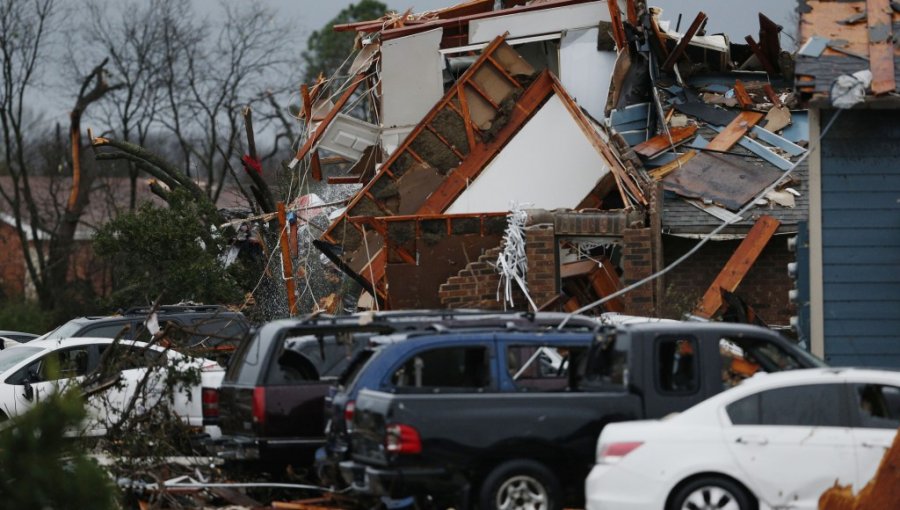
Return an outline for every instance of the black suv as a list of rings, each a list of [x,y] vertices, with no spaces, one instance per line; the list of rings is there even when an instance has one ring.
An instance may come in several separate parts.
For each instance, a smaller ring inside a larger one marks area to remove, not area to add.
[[[228,310],[225,306],[213,305],[178,304],[157,307],[156,314],[159,328],[166,331],[165,340],[173,343],[172,347],[181,350],[190,349],[193,353],[217,359],[227,357],[250,331],[251,325],[242,313]],[[123,339],[138,340],[148,340],[150,336],[146,323],[152,307],[135,307],[120,314],[108,316],[90,316],[73,319],[40,337],[42,339],[85,337],[114,338],[121,333]]]

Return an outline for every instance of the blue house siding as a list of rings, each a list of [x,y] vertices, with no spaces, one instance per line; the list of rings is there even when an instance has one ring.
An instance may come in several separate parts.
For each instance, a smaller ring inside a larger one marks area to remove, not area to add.
[[[821,154],[822,200],[822,229],[824,336],[825,359],[833,365],[900,366],[900,110],[852,110],[843,112],[823,141]],[[826,114],[822,122],[823,127],[830,116]]]

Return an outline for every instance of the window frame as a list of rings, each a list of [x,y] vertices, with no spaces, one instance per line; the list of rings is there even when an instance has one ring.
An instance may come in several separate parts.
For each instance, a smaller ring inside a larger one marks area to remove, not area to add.
[[[470,343],[444,343],[435,345],[419,346],[415,349],[405,352],[396,362],[392,363],[382,379],[379,387],[388,392],[398,394],[465,394],[484,393],[496,391],[497,384],[495,370],[494,344],[490,342],[474,341]],[[487,380],[485,385],[479,387],[453,386],[397,386],[393,380],[394,376],[402,367],[415,358],[435,350],[458,350],[482,349],[484,353],[484,364]]]
[[[695,395],[699,393],[703,384],[701,377],[702,371],[700,356],[700,341],[697,336],[689,334],[662,334],[654,338],[652,355],[653,357],[653,373],[654,385],[659,395],[666,396],[686,396]],[[661,376],[662,363],[661,354],[661,345],[665,342],[676,342],[680,340],[689,340],[693,351],[691,358],[693,370],[692,378],[695,384],[692,389],[679,390],[667,389],[663,387],[663,382]]]

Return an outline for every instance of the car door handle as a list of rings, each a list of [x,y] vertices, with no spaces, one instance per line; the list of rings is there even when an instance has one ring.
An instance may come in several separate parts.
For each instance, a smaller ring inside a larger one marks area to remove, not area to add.
[[[768,442],[768,438],[761,436],[755,436],[752,435],[748,436],[741,436],[736,439],[737,444],[747,444],[766,445]]]

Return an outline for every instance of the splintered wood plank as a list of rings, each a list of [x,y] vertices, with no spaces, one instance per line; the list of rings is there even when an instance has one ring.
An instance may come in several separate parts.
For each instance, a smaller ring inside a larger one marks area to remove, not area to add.
[[[882,95],[896,90],[894,67],[894,47],[892,43],[892,9],[890,0],[866,0],[867,12],[867,22],[869,38],[868,47],[868,52],[870,64],[870,69],[873,75],[871,90],[874,95]]]
[[[735,96],[743,109],[753,108],[754,103],[741,80],[736,80],[734,87]]]
[[[778,228],[780,224],[778,220],[765,214],[759,218],[708,289],[693,313],[699,316],[709,318],[714,316],[723,305],[721,289],[734,292]]]
[[[691,150],[681,155],[676,159],[660,167],[648,171],[649,175],[655,180],[658,181],[662,179],[670,173],[680,168],[697,154],[697,151]]]
[[[364,75],[360,74],[355,77],[353,82],[344,92],[332,109],[321,122],[314,133],[307,139],[305,143],[298,151],[294,159],[302,160],[319,140],[326,130],[329,125],[341,110],[356,90],[365,79]],[[309,116],[306,122],[311,122]]]
[[[690,126],[678,127],[669,129],[669,136],[664,133],[653,137],[633,147],[633,149],[636,153],[648,158],[652,158],[684,142],[696,134],[697,129],[697,125],[688,125]]]
[[[687,31],[673,51],[668,56],[661,67],[667,71],[672,71],[675,64],[685,52],[690,42],[707,19],[707,15],[701,11],[695,19]]]
[[[727,151],[740,140],[741,137],[764,117],[763,113],[747,111],[743,111],[715,137],[711,140],[705,149],[720,151]]]

